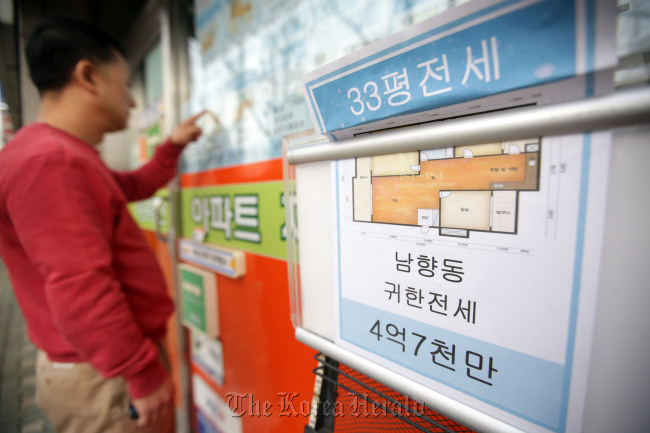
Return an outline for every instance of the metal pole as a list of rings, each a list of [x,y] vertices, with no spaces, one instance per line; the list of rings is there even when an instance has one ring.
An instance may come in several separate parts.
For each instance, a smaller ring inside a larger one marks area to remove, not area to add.
[[[289,164],[294,164],[396,153],[461,145],[487,143],[497,141],[526,139],[534,137],[560,135],[608,129],[639,124],[650,123],[650,87],[620,91],[604,96],[554,104],[516,109],[458,119],[444,120],[396,130],[368,134],[343,141],[306,145],[298,145],[287,149],[287,159]]]
[[[469,427],[478,431],[506,433],[521,433],[521,431],[507,424],[415,382],[397,373],[363,358],[303,328],[298,327],[295,334],[297,340],[350,367],[405,395],[421,401],[426,405],[447,416],[460,422]]]

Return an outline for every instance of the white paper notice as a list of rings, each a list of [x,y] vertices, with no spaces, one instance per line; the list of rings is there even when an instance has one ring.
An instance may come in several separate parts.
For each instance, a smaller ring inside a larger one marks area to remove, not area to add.
[[[460,400],[527,431],[564,431],[573,404],[581,405],[580,389],[571,389],[570,383],[586,383],[587,365],[575,363],[576,347],[589,348],[592,327],[577,329],[578,320],[592,322],[597,286],[588,274],[598,268],[603,221],[610,140],[608,132],[455,147],[341,161],[337,162],[338,224],[337,243],[339,275],[337,298],[339,317],[337,343],[446,395]]]

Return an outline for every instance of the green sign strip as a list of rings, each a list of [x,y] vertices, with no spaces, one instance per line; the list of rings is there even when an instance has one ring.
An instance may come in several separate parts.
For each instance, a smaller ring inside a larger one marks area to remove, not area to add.
[[[182,236],[202,240],[206,242],[235,248],[250,252],[286,260],[285,218],[283,200],[283,181],[189,188],[181,189],[182,221]]]
[[[169,231],[170,218],[169,197],[169,191],[166,187],[156,192],[152,198],[136,202],[129,203],[128,207],[134,219],[143,231],[144,230],[155,231],[155,218],[154,213],[153,200],[157,197],[163,198],[164,200],[161,211],[160,228],[161,232],[165,234]]]

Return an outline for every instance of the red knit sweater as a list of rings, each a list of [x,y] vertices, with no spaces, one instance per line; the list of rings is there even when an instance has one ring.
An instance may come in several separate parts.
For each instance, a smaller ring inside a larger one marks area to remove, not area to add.
[[[142,233],[127,209],[127,202],[147,198],[173,177],[182,148],[168,141],[159,148],[151,162],[136,171],[121,173],[111,171],[105,166],[92,146],[62,131],[44,124],[34,124],[20,130],[0,153],[0,252],[9,272],[16,297],[25,318],[30,340],[56,362],[88,362],[106,377],[123,376],[129,385],[132,398],[144,397],[160,386],[167,375],[159,360],[156,344],[165,334],[167,320],[173,309],[160,268]]]

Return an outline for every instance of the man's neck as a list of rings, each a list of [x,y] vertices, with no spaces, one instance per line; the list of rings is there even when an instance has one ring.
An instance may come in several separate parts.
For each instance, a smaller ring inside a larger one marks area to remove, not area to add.
[[[93,146],[97,146],[103,140],[103,133],[92,121],[93,116],[84,104],[80,103],[65,92],[48,92],[43,94],[39,111],[37,122],[44,123],[68,133]]]

